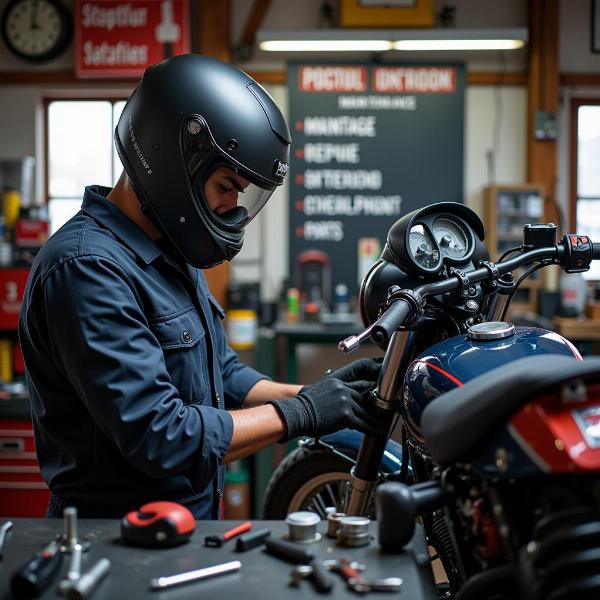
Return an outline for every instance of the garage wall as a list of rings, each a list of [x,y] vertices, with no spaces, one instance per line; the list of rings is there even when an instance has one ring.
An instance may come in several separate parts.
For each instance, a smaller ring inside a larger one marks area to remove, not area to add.
[[[523,181],[525,177],[526,153],[526,89],[522,87],[507,87],[469,86],[466,93],[465,146],[465,201],[476,210],[481,210],[482,188],[489,183],[510,183]],[[249,228],[244,250],[233,265],[232,276],[237,279],[261,281],[263,296],[269,300],[276,297],[281,279],[287,274],[287,189],[277,192],[255,224]],[[3,86],[0,79],[0,158],[28,155],[38,156],[40,166],[43,156],[43,122],[41,118],[42,100],[49,90],[35,86]],[[581,36],[581,31],[589,31],[589,0],[561,0],[561,71],[600,71],[600,55],[592,55],[589,50],[589,37]],[[494,0],[455,0],[452,4],[457,6],[457,27],[522,26],[526,24],[526,1],[512,0],[500,3]],[[321,0],[306,0],[300,3],[283,0],[274,0],[265,20],[265,28],[308,27],[318,27],[318,9]],[[497,71],[522,71],[526,68],[524,51],[513,54],[486,56],[470,56],[466,66],[470,70]],[[245,0],[232,0],[232,42],[240,38],[252,2]],[[263,51],[241,65],[246,68],[256,70],[284,69],[284,61]],[[32,69],[9,54],[0,41],[0,71]],[[561,202],[566,203],[566,154],[561,150],[558,187]],[[62,70],[72,68],[72,57],[68,49],[62,57],[44,66],[42,70]],[[285,86],[267,86],[282,110],[287,113],[287,91]],[[37,168],[37,199],[43,200],[42,170]],[[91,94],[101,86],[86,85]],[[52,93],[69,92],[64,88],[55,88]],[[353,60],[368,60],[363,56],[346,58]],[[0,0],[0,12],[8,1]],[[573,94],[578,90],[565,90],[565,94]],[[392,60],[400,60],[395,53]]]

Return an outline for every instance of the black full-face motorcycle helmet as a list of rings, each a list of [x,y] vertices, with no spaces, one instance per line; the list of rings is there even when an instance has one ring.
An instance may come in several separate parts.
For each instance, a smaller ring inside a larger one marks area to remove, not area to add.
[[[188,263],[200,268],[206,268],[233,258],[242,247],[244,228],[263,207],[277,186],[282,184],[288,169],[290,135],[287,123],[270,95],[253,79],[235,67],[210,57],[192,54],[175,56],[148,68],[139,84],[127,102],[115,130],[115,144],[124,168],[145,212],[160,231]],[[221,189],[230,200],[218,206],[207,198],[206,183],[216,171],[225,176],[225,187]]]

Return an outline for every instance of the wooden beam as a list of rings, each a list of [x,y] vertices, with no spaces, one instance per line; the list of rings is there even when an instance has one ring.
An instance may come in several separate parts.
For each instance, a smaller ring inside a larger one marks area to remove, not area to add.
[[[600,73],[561,73],[560,78],[560,85],[566,87],[579,87],[596,86],[600,87]]]
[[[527,83],[527,77],[526,73],[520,72],[510,72],[506,73],[490,72],[467,72],[467,85],[474,85],[509,86],[525,86]]]
[[[63,71],[0,71],[0,85],[52,85],[57,84],[80,85],[99,83],[106,85],[127,85],[130,87],[135,85],[139,82],[139,78],[108,78],[104,79],[100,78],[83,79],[77,78],[72,70],[65,70]]]
[[[230,37],[230,0],[200,0],[200,30],[198,43],[199,45],[199,53],[217,58],[230,63],[231,58]]]
[[[254,46],[257,31],[261,25],[270,5],[271,0],[255,0],[252,10],[248,18],[244,32],[240,41],[240,47],[248,49]]]
[[[554,139],[536,139],[534,132],[537,111],[557,112],[559,105],[559,50],[558,46],[559,32],[559,0],[529,0],[530,18],[529,34],[528,97],[527,140],[527,182],[543,185],[546,191],[547,209],[544,219],[559,222],[555,207],[557,168],[557,145]]]

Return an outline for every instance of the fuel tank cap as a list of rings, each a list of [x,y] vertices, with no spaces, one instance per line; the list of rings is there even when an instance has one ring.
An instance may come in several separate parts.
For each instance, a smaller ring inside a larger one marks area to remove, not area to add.
[[[480,323],[469,327],[467,336],[470,339],[481,341],[483,340],[490,341],[501,339],[514,335],[515,328],[513,323],[502,321],[493,321],[491,322]]]

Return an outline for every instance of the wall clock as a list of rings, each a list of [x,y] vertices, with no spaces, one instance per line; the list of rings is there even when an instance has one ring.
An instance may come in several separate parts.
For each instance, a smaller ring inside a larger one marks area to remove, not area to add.
[[[20,58],[36,63],[48,61],[56,56],[64,49],[70,38],[72,28],[70,15],[62,3],[57,0],[11,0],[4,9],[0,25],[3,39],[10,51]]]

